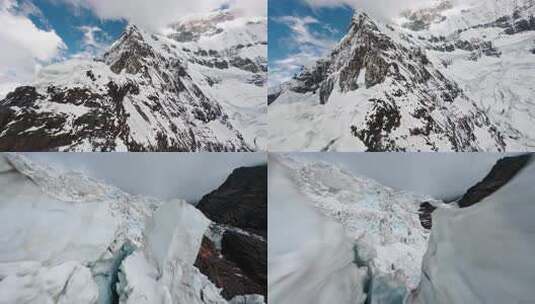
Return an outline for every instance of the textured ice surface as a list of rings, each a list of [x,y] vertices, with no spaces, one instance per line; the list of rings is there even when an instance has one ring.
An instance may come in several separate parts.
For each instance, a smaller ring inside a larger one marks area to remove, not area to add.
[[[426,249],[429,233],[421,225],[418,212],[421,203],[428,202],[438,206],[443,206],[441,202],[430,197],[391,189],[365,177],[355,176],[333,165],[324,162],[300,161],[289,158],[280,158],[284,165],[290,170],[290,174],[293,180],[310,204],[327,217],[343,225],[348,236],[362,245],[370,247],[376,252],[376,256],[373,260],[375,266],[381,273],[396,275],[404,280],[410,288],[416,287],[420,278],[422,257]]]
[[[279,304],[310,303],[324,304],[331,303],[364,303],[366,296],[364,292],[364,283],[367,277],[367,271],[366,267],[359,268],[354,262],[355,258],[352,241],[345,235],[343,226],[322,215],[313,208],[308,198],[299,192],[298,187],[292,180],[287,169],[275,159],[270,159],[268,199],[270,203],[268,210],[268,232],[269,236],[268,249],[268,297],[270,302]]]
[[[59,172],[51,168],[36,165],[21,155],[13,154],[0,154],[0,278],[0,303],[55,303],[106,304],[117,298],[123,303],[180,304],[228,303],[220,296],[220,290],[193,266],[204,233],[209,222],[197,209],[181,200],[170,201],[166,203],[153,199],[130,195],[78,173]]]
[[[492,195],[472,207],[461,209],[442,209],[433,214],[433,228],[429,247],[424,258],[422,280],[412,299],[413,303],[435,303],[439,304],[454,303],[532,303],[535,296],[533,285],[535,281],[535,262],[532,256],[535,251],[535,222],[533,218],[535,211],[535,190],[533,186],[535,179],[535,165],[532,163],[509,183]]]

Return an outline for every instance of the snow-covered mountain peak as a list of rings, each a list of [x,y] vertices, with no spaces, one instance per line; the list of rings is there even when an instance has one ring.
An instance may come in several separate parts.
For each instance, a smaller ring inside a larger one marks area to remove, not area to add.
[[[366,14],[362,12],[355,15],[351,26],[347,34],[334,49],[328,58],[319,60],[314,66],[305,69],[270,95],[270,118],[273,122],[271,132],[271,148],[275,150],[329,150],[344,151],[352,150],[383,151],[474,151],[483,150],[502,151],[505,146],[502,135],[483,110],[467,97],[458,83],[450,79],[429,59],[425,47],[409,38],[401,31],[373,20]]]
[[[93,61],[70,60],[43,68],[32,85],[18,88],[1,102],[0,123],[0,149],[6,151],[62,150],[61,151],[246,151],[265,149],[266,117],[265,93],[267,80],[267,30],[265,18],[237,17],[227,12],[210,13],[199,20],[213,20],[206,25],[210,29],[196,28],[204,22],[191,20],[180,24],[188,26],[162,34],[146,31],[131,24],[103,56]],[[200,36],[185,43],[174,34],[189,35],[187,30],[196,32]]]

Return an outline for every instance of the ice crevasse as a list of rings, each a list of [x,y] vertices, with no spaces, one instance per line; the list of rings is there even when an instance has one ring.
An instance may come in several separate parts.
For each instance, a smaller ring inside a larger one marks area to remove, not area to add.
[[[278,304],[295,303],[387,304],[468,303],[530,303],[534,300],[535,264],[530,253],[535,252],[535,223],[532,218],[535,211],[533,182],[535,178],[535,166],[533,162],[511,181],[499,190],[472,207],[464,208],[440,207],[433,214],[433,227],[421,268],[420,282],[415,288],[407,286],[407,282],[391,274],[384,273],[375,263],[376,255],[374,248],[350,238],[342,225],[318,211],[308,197],[299,191],[286,167],[276,158],[270,158],[268,227],[271,237],[268,245],[269,263],[269,298]]]
[[[83,304],[130,303],[185,303],[198,304],[227,302],[220,294],[220,290],[193,266],[203,236],[210,222],[200,211],[182,200],[163,202],[154,199],[130,195],[112,186],[104,184],[78,173],[65,173],[33,163],[23,156],[16,154],[0,154],[0,231],[0,303],[78,303]],[[231,303],[243,303],[249,296],[232,299]],[[263,299],[253,298],[248,303],[263,303]]]

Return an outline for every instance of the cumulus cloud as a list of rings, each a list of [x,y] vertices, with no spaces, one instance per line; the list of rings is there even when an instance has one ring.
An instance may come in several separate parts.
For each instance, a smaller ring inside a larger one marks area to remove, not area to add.
[[[290,31],[290,35],[283,42],[286,47],[294,50],[289,57],[272,62],[270,69],[269,86],[273,87],[292,78],[303,66],[307,66],[314,63],[315,61],[324,56],[333,48],[337,41],[331,38],[331,34],[336,30],[326,24],[321,24],[321,22],[315,18],[310,16],[301,17],[291,16],[272,17],[272,22],[277,22],[286,25]],[[313,31],[312,25],[321,26],[324,30],[323,32]]]
[[[92,58],[106,51],[109,45],[111,39],[108,34],[99,27],[95,26],[84,25],[76,28],[83,33],[83,37],[81,47],[82,47],[82,51],[78,53],[71,56],[72,58],[87,59]]]
[[[62,39],[52,30],[49,31],[40,29],[30,20],[29,16],[35,14],[40,14],[36,7],[25,2],[19,3],[13,0],[0,0],[0,44],[2,47],[2,53],[0,57],[0,99],[6,92],[23,83],[30,81],[35,73],[42,64],[49,62],[61,55],[66,48],[66,46]]]
[[[83,8],[91,10],[99,17],[103,19],[125,19],[135,24],[150,30],[158,30],[184,16],[209,12],[226,6],[247,15],[264,16],[267,14],[267,0],[204,0],[188,1],[166,0],[153,0],[149,1],[145,0],[50,0],[50,1],[66,3],[77,9]]]
[[[427,5],[430,3],[436,2],[436,0],[301,0],[314,8],[331,7],[348,6],[360,11],[363,11],[377,18],[385,20],[391,19],[396,17],[404,10]]]

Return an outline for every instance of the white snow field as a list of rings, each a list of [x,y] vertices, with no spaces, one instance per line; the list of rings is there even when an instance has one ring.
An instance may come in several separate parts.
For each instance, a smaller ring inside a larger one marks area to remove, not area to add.
[[[122,303],[190,303],[194,304],[211,303],[227,303],[220,294],[220,290],[193,266],[204,233],[210,222],[195,208],[182,200],[164,202],[155,199],[129,195],[114,187],[103,184],[79,173],[59,172],[52,168],[36,165],[23,156],[16,154],[0,154],[0,258],[0,303],[50,303],[105,304],[117,302]],[[235,298],[232,303],[264,303],[263,297],[252,295]]]

